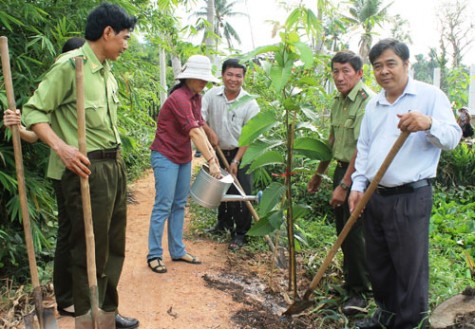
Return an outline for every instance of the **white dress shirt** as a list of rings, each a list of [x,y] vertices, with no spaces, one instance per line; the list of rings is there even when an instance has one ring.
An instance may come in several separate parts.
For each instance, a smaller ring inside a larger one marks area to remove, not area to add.
[[[384,89],[369,102],[366,108],[361,127],[357,147],[357,157],[355,165],[356,170],[352,176],[353,181],[352,190],[363,192],[376,174],[389,151],[400,134],[398,127],[399,119],[396,115],[410,112],[420,112],[433,118],[430,130],[411,133],[381,180],[380,185],[387,187],[397,186],[423,179],[435,177],[441,150],[454,149],[459,143],[461,136],[461,130],[456,121],[447,96],[439,89],[431,85],[410,78],[402,95],[392,104],[387,101]]]

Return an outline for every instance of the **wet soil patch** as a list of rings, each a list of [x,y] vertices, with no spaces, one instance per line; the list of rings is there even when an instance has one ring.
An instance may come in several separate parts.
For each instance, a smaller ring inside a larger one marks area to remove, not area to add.
[[[231,320],[243,329],[268,328],[306,329],[311,327],[311,321],[307,318],[289,318],[281,315],[285,310],[287,305],[282,305],[282,301],[266,289],[265,285],[260,282],[256,277],[249,277],[231,274],[220,274],[216,276],[206,275],[202,276],[208,287],[223,291],[232,296],[233,300],[244,305],[242,309],[238,310],[235,314],[231,316]]]
[[[475,312],[469,312],[471,313],[457,315],[455,318],[455,324],[446,328],[447,329],[469,329],[475,328]]]

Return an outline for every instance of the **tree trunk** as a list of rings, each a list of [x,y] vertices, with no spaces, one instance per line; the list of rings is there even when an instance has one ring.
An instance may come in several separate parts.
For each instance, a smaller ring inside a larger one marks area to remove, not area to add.
[[[215,1],[213,0],[207,0],[207,18],[209,25],[207,28],[206,33],[206,45],[207,49],[213,49],[215,43],[213,35],[214,33],[214,27],[215,7]]]
[[[160,48],[159,52],[160,66],[160,83],[163,89],[160,93],[160,102],[162,105],[165,101],[167,97],[167,88],[168,90],[166,79],[166,68],[167,70],[166,63],[166,54],[164,48]]]

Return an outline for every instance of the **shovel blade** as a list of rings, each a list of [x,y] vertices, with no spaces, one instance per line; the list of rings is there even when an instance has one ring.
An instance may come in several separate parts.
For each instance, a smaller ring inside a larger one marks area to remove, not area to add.
[[[24,316],[23,320],[25,329],[58,329],[58,325],[56,319],[54,307],[47,307],[42,309],[42,315],[43,323],[44,324],[40,325],[37,315],[35,311],[28,314]]]
[[[302,312],[313,304],[313,301],[311,301],[307,299],[303,299],[301,300],[297,300],[291,305],[289,307],[283,314],[283,315],[288,316],[290,316],[298,314]]]
[[[115,317],[115,312],[105,312],[101,310],[99,310],[98,315],[96,321],[97,325],[96,329],[114,329],[116,328]]]
[[[75,317],[75,329],[116,329],[115,320],[115,312],[105,312],[100,309],[97,313],[96,319],[94,320],[91,311],[81,316]]]
[[[58,326],[55,314],[55,311],[53,307],[43,308],[43,322],[44,320],[43,328],[46,329],[58,329]]]
[[[34,323],[35,321],[35,316],[34,312],[28,314],[23,317],[24,325],[25,329],[35,329]]]

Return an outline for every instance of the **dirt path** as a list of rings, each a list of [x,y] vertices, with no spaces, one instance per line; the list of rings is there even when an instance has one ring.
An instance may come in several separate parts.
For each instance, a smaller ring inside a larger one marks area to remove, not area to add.
[[[232,325],[231,316],[239,310],[243,305],[233,301],[232,296],[223,291],[209,288],[204,277],[212,277],[218,275],[227,269],[227,246],[207,240],[186,240],[187,251],[200,257],[202,265],[194,265],[178,262],[172,262],[167,250],[166,233],[164,237],[164,258],[168,271],[164,274],[157,274],[148,269],[146,261],[149,220],[155,192],[153,175],[152,171],[147,171],[144,177],[135,182],[131,187],[137,203],[128,205],[128,220],[126,254],[125,263],[119,287],[120,309],[121,314],[139,319],[141,329],[169,329],[216,328],[223,329],[240,328]],[[60,329],[74,329],[73,319],[68,317],[62,317],[58,320]],[[189,215],[185,218],[189,222]]]

